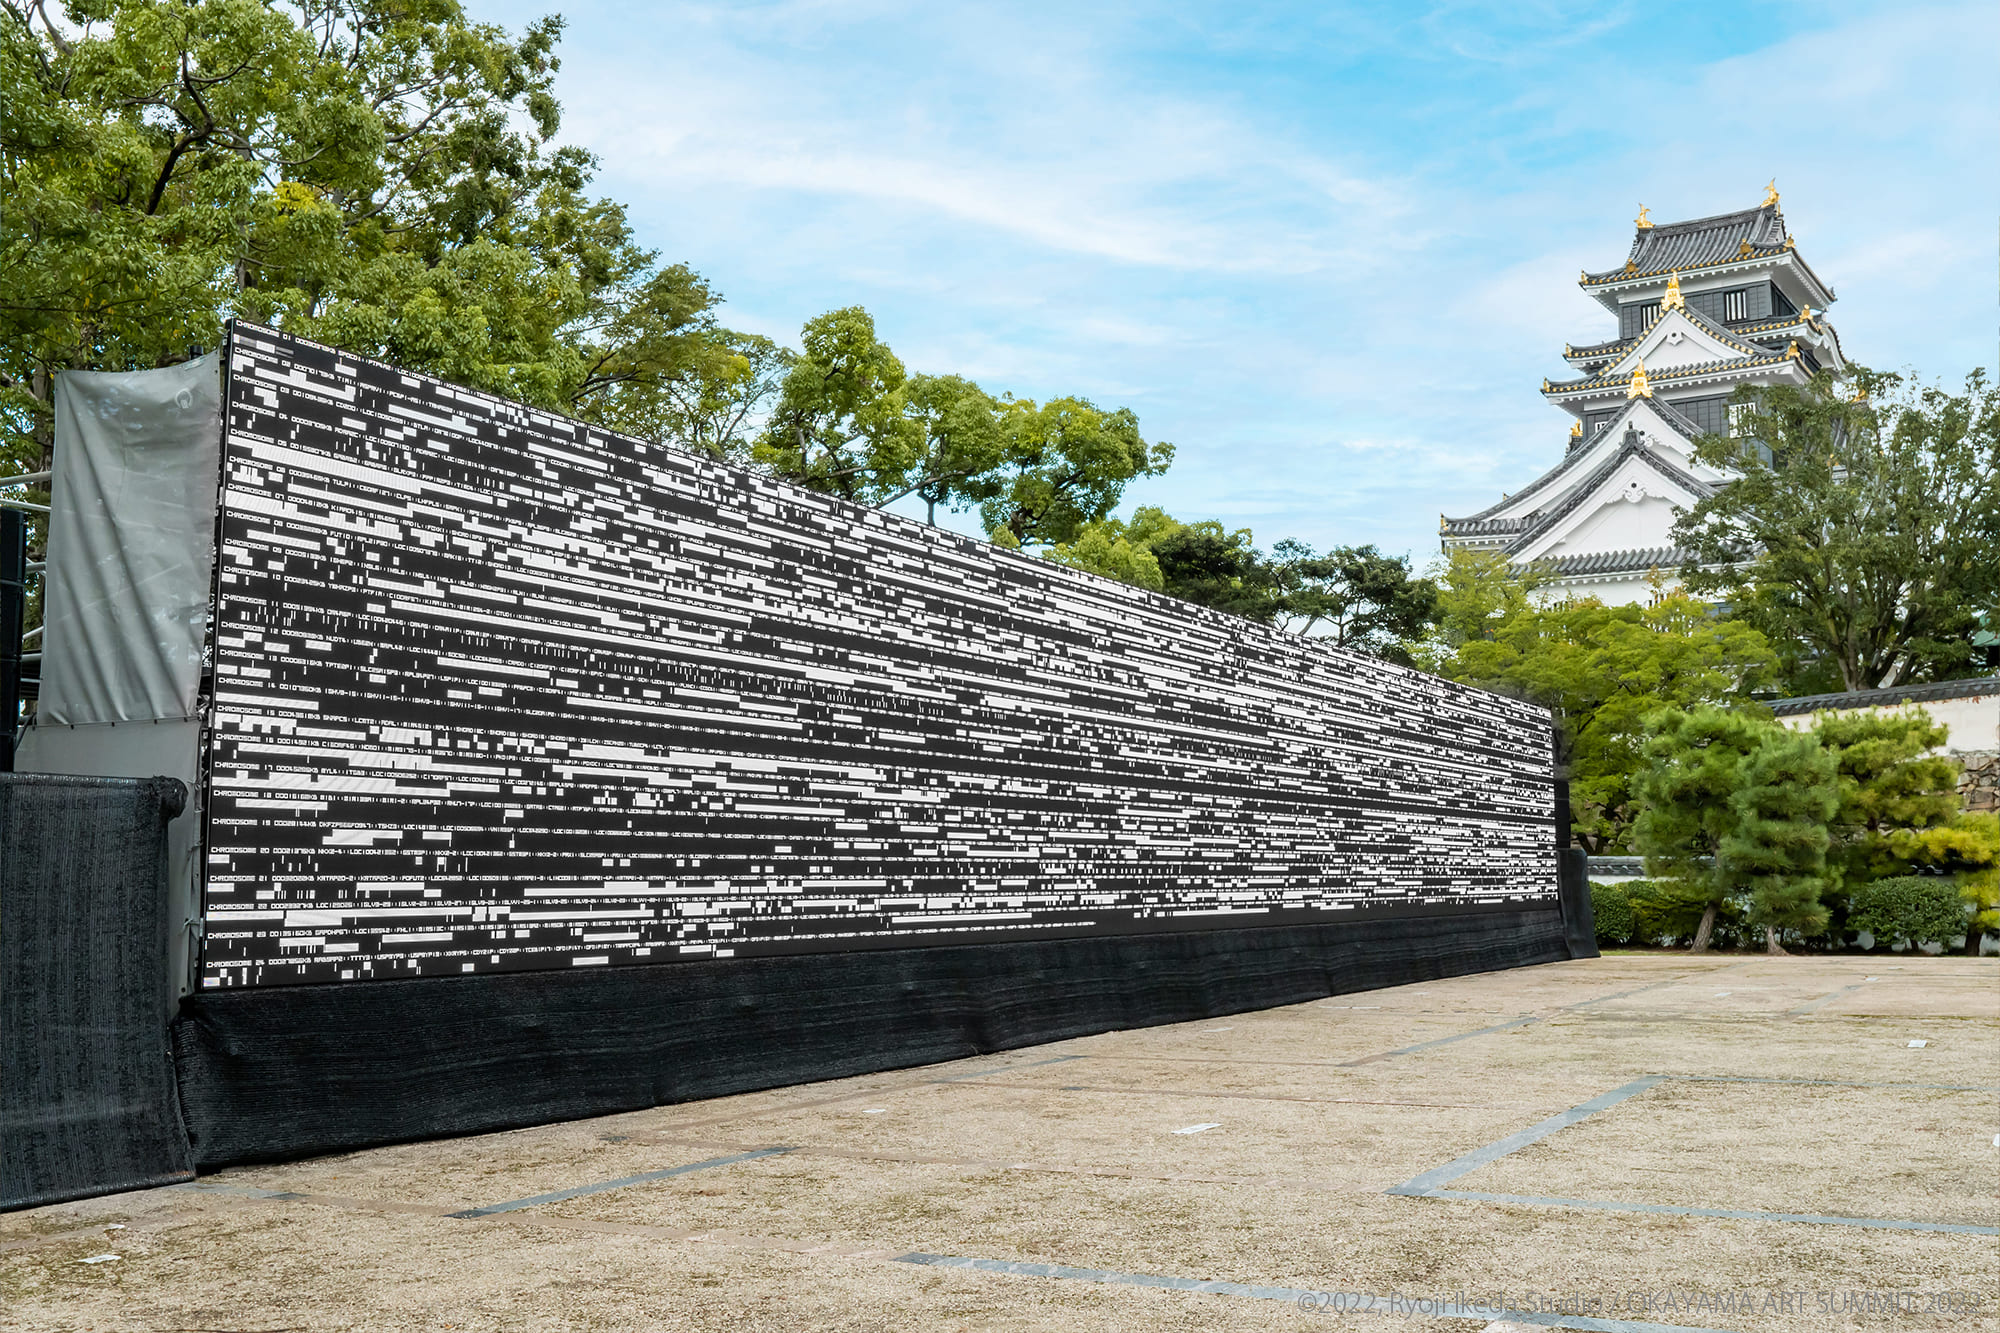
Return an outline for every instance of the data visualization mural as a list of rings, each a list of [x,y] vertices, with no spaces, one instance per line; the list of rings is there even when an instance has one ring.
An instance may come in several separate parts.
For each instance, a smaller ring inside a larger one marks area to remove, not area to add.
[[[1533,707],[1284,634],[902,518],[240,324],[229,352],[208,768],[204,985],[215,987],[344,981],[1273,924],[1556,904],[1549,717]]]

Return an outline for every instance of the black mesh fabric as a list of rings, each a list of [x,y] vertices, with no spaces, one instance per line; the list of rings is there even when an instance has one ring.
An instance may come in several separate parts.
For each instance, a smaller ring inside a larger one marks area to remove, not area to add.
[[[173,1034],[196,1162],[202,1169],[585,1117],[778,1086],[932,1063],[1121,1028],[1199,1019],[1408,982],[1569,958],[1562,913],[1540,908],[1320,925],[693,962],[648,966],[202,992],[185,1001]]]
[[[189,1150],[178,1110],[167,1040],[171,1001],[167,968],[166,823],[185,806],[186,789],[173,778],[123,779],[0,773],[0,1209],[25,1207],[191,1178]]]
[[[1565,934],[1565,944],[1572,959],[1600,957],[1594,929],[1594,913],[1589,894],[1587,854],[1583,848],[1569,847],[1558,850],[1558,889]]]

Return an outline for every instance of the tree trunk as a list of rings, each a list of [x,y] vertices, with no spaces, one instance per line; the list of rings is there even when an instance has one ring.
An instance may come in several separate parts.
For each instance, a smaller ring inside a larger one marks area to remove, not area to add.
[[[1786,956],[1787,952],[1780,944],[1775,926],[1766,925],[1766,950],[1768,955]]]
[[[53,378],[47,370],[38,366],[30,372],[28,389],[31,396],[50,410],[44,414],[34,414],[30,432],[36,448],[36,465],[34,470],[47,471],[53,467]]]
[[[1979,955],[1980,943],[1984,933],[1982,929],[1976,922],[1968,923],[1964,953],[1968,956],[1975,957]]]
[[[1711,902],[1705,909],[1697,929],[1690,953],[1703,953],[1707,951],[1718,911],[1717,905]]]

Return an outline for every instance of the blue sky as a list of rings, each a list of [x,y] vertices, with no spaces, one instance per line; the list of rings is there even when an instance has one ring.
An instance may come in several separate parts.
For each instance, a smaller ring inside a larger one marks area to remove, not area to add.
[[[1775,175],[1801,252],[1840,296],[1830,313],[1853,359],[1952,381],[1995,360],[1996,214],[2000,214],[2000,6],[1516,0],[1507,4],[949,4],[851,0],[690,5],[572,2],[562,51],[566,136],[600,155],[600,190],[626,203],[644,241],[703,273],[726,297],[725,322],[795,343],[800,322],[823,309],[860,303],[912,370],[966,373],[996,393],[1080,395],[1137,410],[1146,434],[1178,446],[1171,473],[1133,486],[1127,499],[1279,539],[1367,543],[1430,560],[1439,512],[1468,513],[1525,484],[1561,456],[1568,418],[1539,399],[1541,377],[1562,374],[1561,344],[1606,335],[1612,320],[1573,285],[1578,271],[1622,263],[1641,202],[1659,222],[1752,206]],[[514,27],[552,6],[471,0],[475,14]]]

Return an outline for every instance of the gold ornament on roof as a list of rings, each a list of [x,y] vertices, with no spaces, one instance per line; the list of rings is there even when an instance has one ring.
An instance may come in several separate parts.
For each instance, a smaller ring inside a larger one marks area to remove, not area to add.
[[[1801,354],[1798,342],[1795,340],[1791,340],[1786,354],[1786,358],[1795,360],[1799,358]]]
[[[1761,206],[1773,208],[1780,206],[1780,196],[1775,184],[1775,177],[1767,185],[1766,193]]]
[[[1639,230],[1648,230],[1653,228],[1654,224],[1650,221],[1649,214],[1650,210],[1643,204],[1635,221],[1635,227]]]
[[[1672,273],[1662,300],[1662,312],[1678,309],[1685,309],[1685,302],[1678,284],[1678,270]]]
[[[1628,388],[1628,400],[1644,397],[1650,399],[1652,394],[1646,370],[1641,359],[1632,375]]]
[[[1581,438],[1582,433],[1582,424],[1580,420],[1572,423],[1570,434],[1571,439]]]
[[[1750,255],[1753,247],[1747,239],[1740,243],[1738,254],[1738,258],[1746,257]]]

